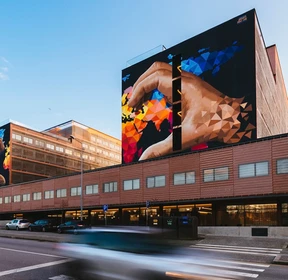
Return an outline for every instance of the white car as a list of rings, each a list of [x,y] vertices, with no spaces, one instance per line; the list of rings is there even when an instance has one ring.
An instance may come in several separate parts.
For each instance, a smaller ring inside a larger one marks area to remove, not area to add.
[[[28,228],[30,224],[31,223],[27,220],[25,219],[15,219],[11,221],[6,224],[6,229],[8,230],[12,229],[17,230],[24,229],[28,229]]]
[[[202,280],[219,279],[232,279],[229,277],[225,277],[225,271],[212,268],[203,268],[197,259],[197,256],[186,255],[183,252],[184,248],[172,244],[161,238],[161,235],[153,233],[128,229],[105,228],[103,229],[93,229],[88,231],[84,230],[68,242],[56,245],[63,255],[71,259],[66,264],[66,274],[78,280],[107,279],[112,280],[157,280],[188,279]]]

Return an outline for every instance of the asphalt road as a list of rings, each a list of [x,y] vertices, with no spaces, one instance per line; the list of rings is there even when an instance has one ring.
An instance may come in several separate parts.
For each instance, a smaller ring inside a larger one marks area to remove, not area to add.
[[[231,246],[207,244],[197,244],[189,246],[188,254],[203,268],[203,272],[207,269],[223,270],[223,275],[228,276],[232,278],[236,277],[239,279],[279,280],[287,279],[287,266],[271,264],[272,260],[281,250],[276,248],[265,248],[238,246]],[[61,256],[61,252],[55,249],[57,243],[40,241],[6,238],[0,238],[0,280],[74,280],[69,276],[69,272],[65,271],[65,262],[71,261]]]

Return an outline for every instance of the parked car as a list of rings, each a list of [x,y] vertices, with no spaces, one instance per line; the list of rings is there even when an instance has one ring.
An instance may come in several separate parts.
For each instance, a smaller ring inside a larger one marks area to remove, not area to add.
[[[66,222],[62,224],[61,224],[57,227],[57,231],[58,233],[69,232],[74,232],[72,233],[77,234],[79,230],[87,229],[92,227],[85,222],[86,221],[76,220],[71,220]]]
[[[15,219],[11,221],[6,224],[6,229],[8,230],[12,229],[17,230],[24,229],[28,229],[28,228],[30,224],[30,222],[26,219]]]
[[[30,232],[31,231],[44,231],[42,232],[51,231],[55,231],[57,230],[57,226],[59,223],[54,219],[40,219],[42,220],[38,220],[33,223],[30,224],[28,228]]]
[[[107,227],[109,228],[97,228],[88,230],[84,230],[78,235],[72,235],[71,240],[56,245],[62,255],[71,259],[71,261],[64,264],[66,274],[78,280],[97,280],[102,279],[113,280],[117,279],[136,280],[173,280],[180,279],[215,280],[232,279],[228,277],[223,277],[223,271],[212,266],[214,260],[203,258],[198,259],[198,255],[191,256],[191,252],[185,247],[175,243],[174,244],[162,238],[161,233],[156,231],[148,231],[117,227],[119,228]],[[208,262],[212,267],[203,268],[202,264],[206,266]]]

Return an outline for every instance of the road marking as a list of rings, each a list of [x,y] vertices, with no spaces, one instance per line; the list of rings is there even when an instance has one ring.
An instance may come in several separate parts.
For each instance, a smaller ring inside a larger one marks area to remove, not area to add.
[[[271,266],[268,264],[250,263],[252,262],[247,263],[249,262],[233,261],[221,260],[221,262],[236,264],[240,264],[248,266],[264,267],[267,268]]]
[[[59,276],[50,277],[49,280],[76,280],[76,279],[70,276],[64,275],[57,275]]]
[[[258,251],[256,250],[265,251],[274,251],[278,252],[279,250],[281,253],[282,249],[269,248],[253,247],[236,246],[222,245],[207,244],[203,244],[199,243],[194,245],[197,246],[203,246],[216,247],[233,248],[249,249],[250,251],[250,249],[254,250]]]
[[[240,247],[241,248],[234,246],[236,247],[230,247],[225,248],[225,246],[221,246],[199,245],[191,245],[190,248],[194,248],[195,249],[213,251],[218,252],[237,253],[242,254],[259,255],[272,256],[276,256],[280,253],[281,253],[282,248],[277,251],[265,251],[253,250],[253,247],[249,247],[249,252],[248,249],[244,249]]]
[[[6,275],[8,275],[25,271],[28,271],[41,268],[57,265],[72,261],[72,259],[66,259],[64,260],[60,260],[52,262],[45,263],[41,264],[24,267],[10,270],[0,272],[0,277]]]
[[[26,251],[14,249],[2,247],[0,247],[0,251],[1,250],[11,251],[21,253],[31,254],[45,256],[50,257],[61,258],[65,258],[62,256],[52,255],[48,254],[40,253],[28,251]]]

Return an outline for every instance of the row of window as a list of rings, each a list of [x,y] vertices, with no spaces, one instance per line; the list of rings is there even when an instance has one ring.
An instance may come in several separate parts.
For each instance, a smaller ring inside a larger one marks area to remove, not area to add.
[[[239,178],[244,178],[258,176],[265,176],[269,174],[269,165],[267,161],[263,162],[259,162],[239,165]],[[229,179],[229,167],[219,167],[221,168],[205,169],[203,175],[204,182],[220,181]],[[196,180],[195,175],[195,171],[187,171],[189,172],[173,173],[173,184],[177,185],[194,184]],[[166,175],[160,175],[158,176],[146,177],[146,187],[151,188],[164,187],[166,184]],[[123,191],[140,189],[140,179],[123,180]],[[279,159],[276,164],[277,166],[277,174],[283,174],[288,173],[288,159]],[[103,193],[118,192],[118,185],[116,181],[112,182],[107,182],[103,184]],[[93,185],[87,185],[85,188],[86,195],[99,193],[98,183]],[[70,190],[70,196],[81,196],[81,187],[72,187]],[[56,198],[67,197],[67,189],[58,189],[56,192]],[[44,192],[44,199],[49,199],[54,198],[54,190],[49,190]],[[42,192],[33,192],[33,200],[42,200]],[[22,194],[22,201],[30,201],[30,194]],[[13,202],[21,202],[21,196],[19,195],[13,195]],[[11,202],[11,196],[4,197],[4,203],[9,203]],[[2,197],[0,197],[0,204],[3,203]]]
[[[53,145],[55,144],[48,143],[47,142],[45,146],[45,142],[40,140],[34,139],[34,141],[35,145],[40,147],[41,148],[45,148],[62,153],[64,153],[68,155],[73,155],[73,150],[62,147]],[[112,159],[120,160],[120,155],[112,152],[110,152],[94,146],[89,146],[85,143],[82,144],[83,148],[88,151],[89,150],[93,153],[97,152],[98,154],[102,154],[107,157],[114,158]],[[12,139],[14,139],[18,141],[22,141],[25,143],[33,145],[33,139],[26,136],[23,136],[18,134],[12,133]],[[87,160],[95,161],[95,156],[88,156],[87,154],[83,154],[83,158]],[[80,152],[74,151],[74,156],[81,158],[81,154],[79,153]]]
[[[98,137],[96,138],[95,136],[91,135],[91,139],[90,137],[91,142],[97,143],[108,147],[108,146],[112,149],[116,150],[117,151],[121,151],[121,150],[120,146],[110,142],[108,142],[105,140]]]

